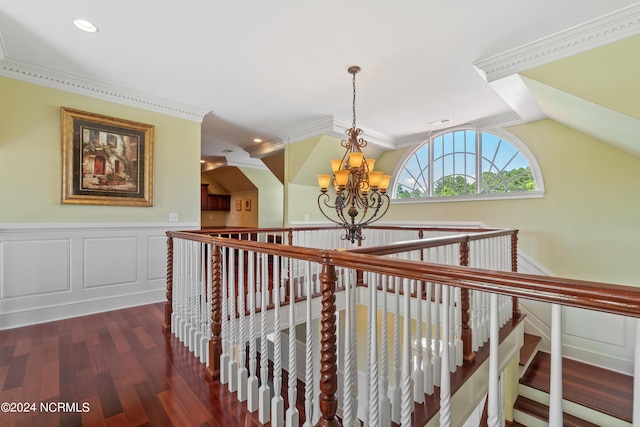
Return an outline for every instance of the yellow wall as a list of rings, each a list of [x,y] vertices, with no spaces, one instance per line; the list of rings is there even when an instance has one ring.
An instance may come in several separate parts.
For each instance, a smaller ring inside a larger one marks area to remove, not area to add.
[[[258,188],[257,195],[254,200],[257,218],[257,226],[262,228],[279,227],[283,227],[284,189],[282,184],[276,176],[269,170],[242,167],[241,170]]]
[[[501,200],[440,203],[421,203],[402,205],[392,205],[384,221],[469,222],[480,221],[492,227],[512,227],[520,230],[519,248],[555,275],[581,279],[635,285],[640,285],[636,255],[640,252],[640,189],[640,159],[550,120],[544,120],[507,129],[529,146],[541,167],[547,194],[541,199]]]
[[[259,208],[260,208],[258,201],[258,190],[233,191],[231,198],[231,210],[228,215],[226,225],[230,227],[258,227]],[[237,209],[237,201],[241,202],[239,204],[240,210]],[[246,209],[250,207],[250,211]],[[247,205],[248,201],[250,206]]]
[[[519,249],[554,275],[579,279],[635,285],[640,285],[636,256],[640,251],[640,158],[634,156],[551,120],[547,119],[506,129],[527,145],[537,159],[543,175],[546,191],[543,198],[436,203],[422,202],[406,204],[393,204],[381,222],[470,223],[482,222],[491,227],[507,227],[519,229]],[[307,214],[312,222],[324,220],[317,207],[318,188],[307,185],[293,184],[289,181],[286,195],[285,224],[303,222]],[[385,153],[376,164],[390,173],[406,149],[401,149]],[[298,143],[286,147],[293,153],[299,150]],[[298,176],[296,181],[307,182]]]
[[[0,210],[0,223],[89,222],[167,222],[170,211],[179,213],[179,221],[200,223],[199,192],[200,123],[134,108],[7,78],[0,77],[0,198],[2,206]],[[61,205],[61,151],[60,110],[62,106],[75,109],[154,125],[154,207],[97,206],[89,205]]]

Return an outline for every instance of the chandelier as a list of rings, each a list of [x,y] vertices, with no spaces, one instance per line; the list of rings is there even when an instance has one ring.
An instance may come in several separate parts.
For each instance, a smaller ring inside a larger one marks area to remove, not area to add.
[[[318,199],[318,205],[323,215],[328,219],[344,228],[345,232],[340,239],[348,240],[352,243],[363,241],[365,237],[362,232],[363,228],[380,219],[388,211],[390,200],[386,190],[392,177],[374,169],[375,159],[366,159],[361,149],[367,145],[367,141],[359,136],[364,132],[356,126],[356,75],[361,69],[357,66],[350,66],[347,71],[352,74],[353,88],[353,116],[352,127],[346,130],[347,140],[342,140],[341,145],[346,149],[342,159],[331,160],[332,174],[321,174],[317,175],[320,192]],[[333,201],[328,189],[330,185],[335,191],[335,197]]]

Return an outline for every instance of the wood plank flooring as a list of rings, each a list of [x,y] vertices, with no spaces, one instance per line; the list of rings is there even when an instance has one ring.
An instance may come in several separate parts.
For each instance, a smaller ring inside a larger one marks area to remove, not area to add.
[[[633,403],[633,380],[631,376],[608,370],[569,359],[563,358],[562,368],[563,374],[563,398],[626,421],[631,422]],[[548,393],[550,381],[550,353],[538,351],[526,372],[521,379],[520,383]]]
[[[0,427],[15,426],[159,426],[163,427],[214,426],[261,426],[256,414],[247,414],[246,403],[239,403],[235,394],[229,393],[224,385],[204,380],[203,365],[197,361],[174,336],[162,334],[163,304],[159,303],[10,330],[0,332],[0,402],[29,403],[28,412],[0,412]],[[282,392],[286,402],[286,375]],[[41,404],[53,411],[42,411]]]
[[[205,381],[202,364],[171,334],[163,334],[161,330],[164,302],[4,331],[0,331],[0,402],[35,404],[35,410],[20,413],[16,412],[0,413],[0,427],[15,426],[159,426],[163,427],[214,426],[261,426],[256,413],[246,413],[246,403],[239,403],[235,393],[229,393],[225,385]],[[427,396],[425,404],[416,406],[412,419],[414,425],[423,425],[439,410],[438,387],[433,396]],[[451,377],[451,388],[454,393],[488,356],[488,346],[484,346],[477,354],[476,363],[459,368]],[[304,422],[303,407],[304,385],[298,381],[298,408],[300,412],[300,425]],[[522,319],[513,319],[501,332],[502,340]],[[284,371],[282,395],[287,402],[287,375]],[[41,404],[52,410],[42,411]]]

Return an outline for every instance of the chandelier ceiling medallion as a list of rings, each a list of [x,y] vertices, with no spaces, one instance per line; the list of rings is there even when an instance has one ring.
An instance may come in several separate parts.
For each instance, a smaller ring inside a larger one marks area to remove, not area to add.
[[[331,160],[332,174],[317,174],[318,183],[321,192],[318,198],[318,205],[323,215],[331,221],[343,227],[346,232],[340,237],[352,243],[366,239],[362,232],[363,228],[378,220],[387,212],[390,202],[387,189],[391,179],[391,175],[384,175],[382,171],[374,170],[375,159],[365,159],[362,149],[367,145],[367,141],[360,137],[362,130],[356,126],[356,75],[361,69],[357,66],[350,66],[347,71],[352,74],[353,88],[353,116],[352,127],[346,130],[347,140],[342,140],[341,145],[346,149],[342,159]],[[332,202],[328,189],[330,185],[335,191],[335,198]]]

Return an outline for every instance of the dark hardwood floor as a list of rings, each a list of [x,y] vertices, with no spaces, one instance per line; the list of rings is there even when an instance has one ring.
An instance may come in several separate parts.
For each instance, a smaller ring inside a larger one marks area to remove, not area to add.
[[[0,426],[159,426],[163,427],[214,426],[259,426],[257,414],[246,413],[246,403],[239,403],[235,394],[229,393],[224,385],[204,380],[203,367],[174,336],[162,334],[163,304],[154,304],[10,330],[0,331],[0,402],[12,402],[21,412],[0,412]],[[286,396],[286,376],[282,393]]]
[[[631,376],[608,370],[569,359],[563,358],[562,368],[563,374],[563,398],[570,401],[586,406],[628,422],[631,422],[633,406],[633,380]],[[520,383],[548,393],[550,377],[550,353],[538,351],[526,372],[521,379]]]

